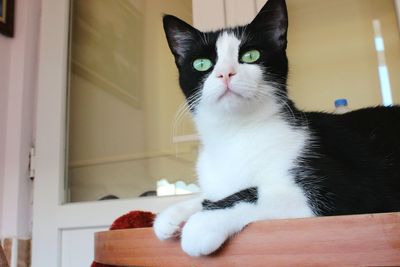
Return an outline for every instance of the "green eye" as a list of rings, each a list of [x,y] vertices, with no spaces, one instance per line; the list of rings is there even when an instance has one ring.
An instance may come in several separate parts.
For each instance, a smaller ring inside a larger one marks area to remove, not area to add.
[[[260,52],[257,50],[251,50],[246,52],[242,55],[241,60],[244,63],[253,63],[257,61],[260,57]]]
[[[206,58],[198,58],[200,59],[196,59],[193,63],[193,66],[197,71],[204,72],[208,70],[212,67],[213,64],[212,64],[211,60],[210,60]]]

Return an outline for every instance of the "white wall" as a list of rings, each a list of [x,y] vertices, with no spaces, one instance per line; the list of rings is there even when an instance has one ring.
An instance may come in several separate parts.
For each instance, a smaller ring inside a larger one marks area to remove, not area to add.
[[[0,237],[13,237],[24,238],[30,236],[31,212],[30,204],[32,188],[32,184],[28,176],[28,159],[30,147],[33,143],[33,129],[35,124],[34,111],[36,92],[37,66],[37,48],[39,33],[40,7],[40,0],[18,0],[16,6],[15,37],[11,39],[0,36],[0,43],[0,159]]]
[[[3,186],[4,174],[5,145],[6,136],[5,135],[6,124],[7,108],[8,88],[9,62],[10,43],[9,39],[5,37],[0,35],[0,57],[1,61],[0,68],[0,214],[2,214],[2,204],[3,192],[4,184]],[[0,237],[3,223],[1,218],[0,220]]]
[[[382,104],[380,81],[378,71],[377,53],[375,47],[372,21],[376,19],[380,20],[383,31],[382,35],[385,43],[385,54],[389,71],[393,97],[396,104],[400,101],[399,94],[400,80],[397,74],[400,70],[400,46],[396,19],[392,0],[351,0],[339,0],[328,2],[316,0],[288,0],[289,17],[288,56],[290,64],[289,95],[299,108],[307,110],[334,111],[334,100],[340,98],[348,98],[351,110],[369,106],[374,106]],[[346,6],[345,11],[342,6]]]

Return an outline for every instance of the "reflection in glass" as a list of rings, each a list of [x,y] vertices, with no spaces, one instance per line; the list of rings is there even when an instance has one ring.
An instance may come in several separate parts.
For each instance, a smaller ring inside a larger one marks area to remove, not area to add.
[[[193,165],[197,154],[198,144],[194,141],[173,143],[173,124],[177,109],[184,100],[177,83],[177,75],[174,61],[166,43],[161,21],[162,13],[173,13],[190,22],[192,18],[191,0],[151,0],[106,0],[86,1],[72,0],[69,88],[69,103],[68,186],[67,201],[93,201],[109,196],[115,196],[119,198],[130,198],[157,194],[157,181],[164,179],[173,184],[179,181],[189,184],[196,182]],[[176,125],[176,135],[183,136],[195,134],[189,117],[185,118]]]

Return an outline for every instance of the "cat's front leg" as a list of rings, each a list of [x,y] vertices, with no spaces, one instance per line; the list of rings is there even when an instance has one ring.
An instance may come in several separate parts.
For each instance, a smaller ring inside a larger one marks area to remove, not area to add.
[[[181,202],[171,206],[166,209],[159,214],[157,216],[154,222],[153,227],[156,235],[160,240],[164,240],[179,236],[181,229],[183,225],[188,219],[192,215],[202,209],[202,204],[203,198],[197,196],[196,198]]]
[[[191,256],[196,256],[196,257],[210,254],[217,250],[229,237],[243,229],[250,222],[258,220],[257,205],[246,203],[241,203],[231,208],[215,210],[200,211],[190,217],[183,228],[181,238],[181,246],[184,251]]]

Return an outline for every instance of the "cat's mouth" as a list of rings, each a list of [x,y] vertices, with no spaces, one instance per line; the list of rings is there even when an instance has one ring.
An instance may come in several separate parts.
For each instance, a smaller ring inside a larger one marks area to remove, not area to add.
[[[241,98],[242,98],[244,97],[240,94],[236,92],[229,88],[228,88],[223,92],[224,93],[219,96],[217,101],[219,102],[220,101],[224,98],[228,97],[233,96]]]

